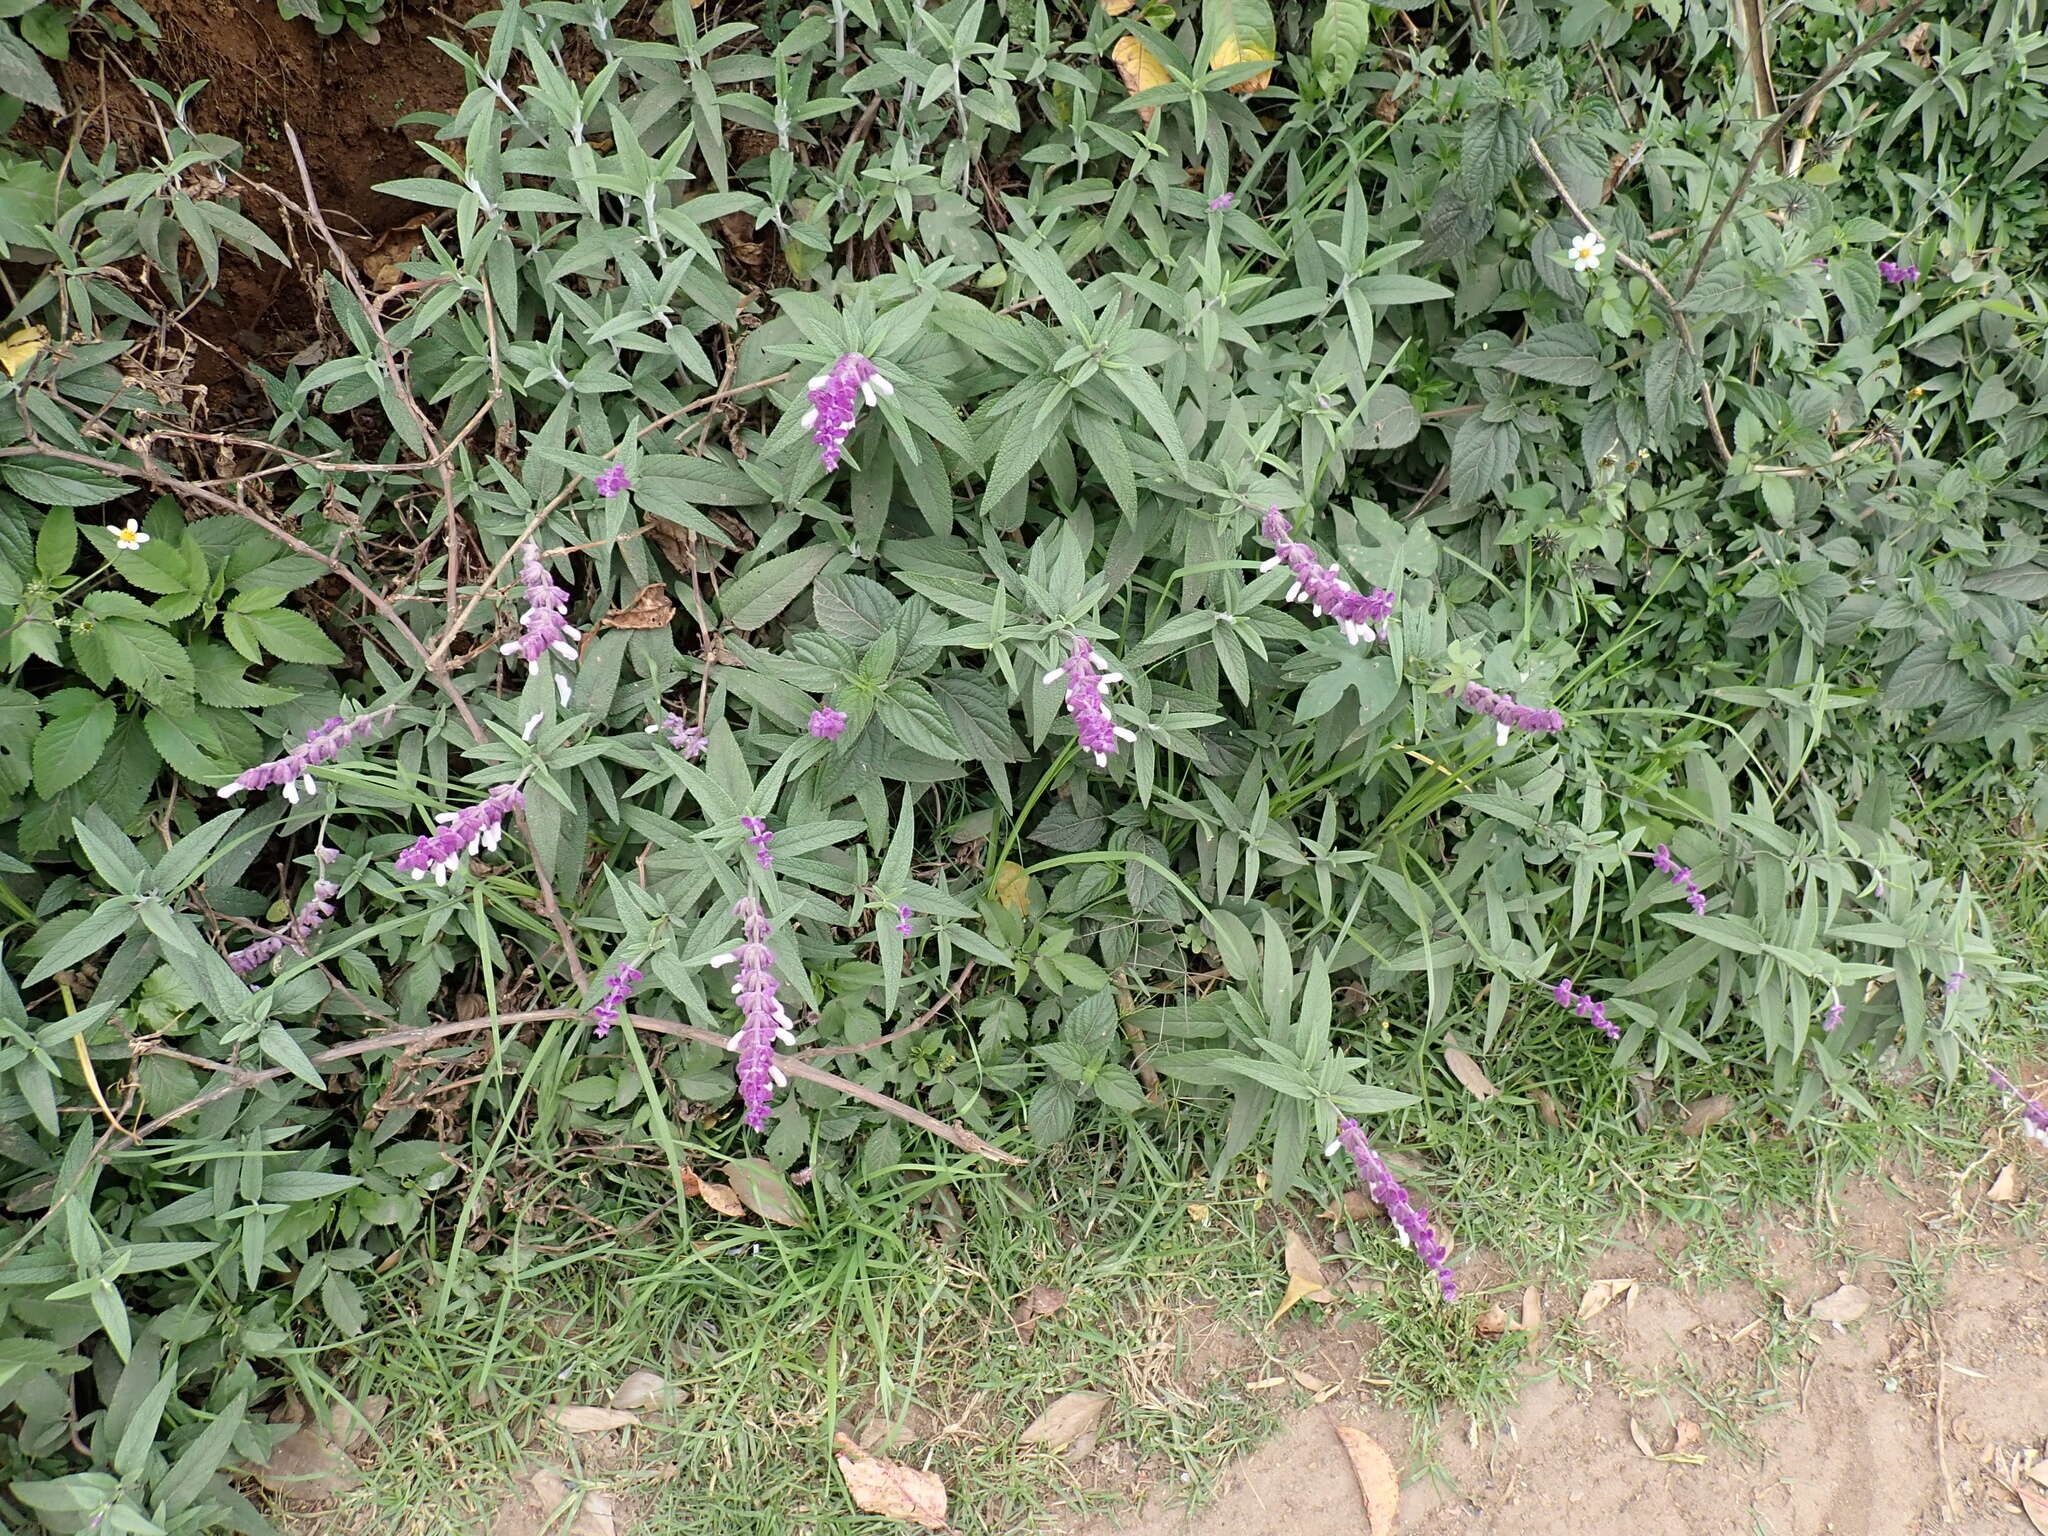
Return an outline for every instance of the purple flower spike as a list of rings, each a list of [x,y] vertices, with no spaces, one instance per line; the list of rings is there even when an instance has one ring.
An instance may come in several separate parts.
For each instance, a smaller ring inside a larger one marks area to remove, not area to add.
[[[1994,1086],[2017,1100],[2022,1108],[2022,1128],[2024,1133],[2043,1147],[2048,1149],[2048,1108],[2037,1099],[2024,1093],[2012,1080],[1998,1070],[1987,1067],[1987,1075]]]
[[[1465,706],[1496,721],[1496,745],[1505,745],[1512,732],[1533,733],[1549,733],[1561,730],[1564,722],[1561,712],[1554,709],[1543,709],[1519,704],[1508,694],[1496,692],[1478,683],[1468,683],[1459,700]]]
[[[1921,276],[1917,265],[1896,263],[1882,259],[1877,263],[1880,275],[1884,282],[1893,286],[1908,286],[1917,282]]]
[[[1085,637],[1076,636],[1067,662],[1044,675],[1046,685],[1066,680],[1065,704],[1074,721],[1077,739],[1083,750],[1092,754],[1098,767],[1106,766],[1109,756],[1117,751],[1119,742],[1136,742],[1134,731],[1114,723],[1104,699],[1111,686],[1123,680],[1122,673],[1100,673],[1096,667],[1092,645]]]
[[[1337,1137],[1326,1149],[1326,1155],[1335,1155],[1340,1151],[1348,1152],[1368,1193],[1387,1211],[1403,1247],[1411,1247],[1437,1280],[1443,1299],[1448,1302],[1457,1297],[1457,1282],[1448,1262],[1448,1252],[1431,1225],[1427,1209],[1416,1206],[1371,1145],[1355,1118],[1340,1119]]]
[[[268,934],[249,945],[229,953],[226,958],[229,965],[237,975],[247,976],[274,958],[283,949],[284,939],[276,934]]]
[[[1558,1004],[1574,1012],[1591,1024],[1615,1043],[1619,1043],[1621,1036],[1619,1027],[1608,1018],[1604,1003],[1588,995],[1574,992],[1571,978],[1564,978],[1551,991],[1551,995]]]
[[[1234,205],[1234,193],[1227,191],[1208,201],[1208,209],[1212,212],[1222,212],[1227,211]]]
[[[751,816],[742,816],[739,821],[748,834],[748,841],[754,849],[754,857],[758,866],[764,869],[772,867],[773,859],[769,848],[774,834],[769,830],[765,819]]]
[[[669,711],[661,722],[644,727],[647,734],[664,734],[670,746],[678,751],[688,760],[693,760],[702,754],[707,743],[707,734],[702,727],[690,724],[685,717]]]
[[[912,934],[914,930],[912,908],[900,904],[897,908],[898,921],[895,929],[899,934],[906,935]]]
[[[623,466],[612,463],[599,472],[594,480],[594,490],[601,498],[613,498],[631,489],[633,484]]]
[[[287,946],[304,955],[308,937],[335,914],[334,900],[341,892],[336,884],[321,878],[315,882],[307,899],[281,932],[266,935],[248,946],[230,953],[226,958],[231,968],[239,975],[247,976],[273,959]],[[323,848],[317,850],[323,864],[339,856],[334,850]]]
[[[1837,989],[1830,988],[1830,1003],[1823,1016],[1822,1027],[1825,1032],[1832,1032],[1841,1024],[1846,1010]]]
[[[522,636],[499,647],[502,654],[520,656],[531,670],[537,669],[541,660],[551,652],[564,661],[574,663],[579,657],[573,642],[581,639],[581,632],[565,622],[570,593],[556,585],[542,561],[538,544],[530,541],[524,546],[520,580],[524,583],[527,607],[520,617]],[[557,671],[554,675],[562,705],[566,706],[572,689],[569,677]]]
[[[1377,587],[1369,593],[1360,593],[1350,585],[1337,565],[1320,563],[1312,546],[1292,538],[1292,523],[1275,507],[1268,510],[1261,523],[1261,532],[1277,551],[1260,567],[1263,573],[1285,564],[1295,577],[1286,599],[1308,603],[1316,615],[1334,618],[1348,643],[1372,642],[1384,628],[1395,604],[1392,592]]]
[[[292,803],[317,793],[317,786],[310,769],[331,761],[348,745],[374,733],[390,721],[396,706],[348,718],[330,717],[307,733],[303,743],[280,758],[249,768],[217,792],[221,798],[230,798],[244,790],[259,791],[278,787],[286,800]]]
[[[1665,844],[1658,844],[1653,855],[1654,867],[1683,891],[1689,904],[1696,915],[1705,916],[1707,907],[1706,900],[1688,867],[1678,865]]]
[[[711,958],[711,966],[733,964],[737,967],[732,988],[743,1018],[742,1028],[726,1043],[738,1055],[736,1073],[744,1109],[743,1122],[755,1131],[765,1131],[775,1090],[788,1084],[784,1073],[774,1064],[775,1043],[795,1044],[788,1015],[777,996],[778,984],[772,970],[777,957],[768,944],[774,928],[759,904],[751,897],[738,901],[734,912],[742,919],[742,942],[734,951]]]
[[[848,722],[848,714],[830,707],[821,707],[810,714],[808,725],[809,734],[815,738],[827,741],[836,741],[844,731]]]
[[[419,881],[431,873],[437,885],[445,885],[449,877],[460,869],[463,858],[480,850],[494,850],[501,840],[506,817],[523,806],[523,794],[514,784],[494,787],[485,800],[460,812],[441,812],[435,818],[443,824],[437,832],[422,837],[398,855],[393,864],[399,872]]]
[[[620,965],[614,973],[605,979],[605,990],[598,1002],[591,1007],[590,1016],[594,1022],[594,1037],[604,1039],[621,1018],[621,1005],[627,1000],[642,977],[642,973],[630,966]]]
[[[872,361],[856,351],[842,354],[826,373],[810,380],[807,392],[811,405],[802,420],[802,426],[811,432],[823,467],[828,471],[834,470],[863,403],[872,408],[880,398],[894,394],[894,387],[876,368]]]

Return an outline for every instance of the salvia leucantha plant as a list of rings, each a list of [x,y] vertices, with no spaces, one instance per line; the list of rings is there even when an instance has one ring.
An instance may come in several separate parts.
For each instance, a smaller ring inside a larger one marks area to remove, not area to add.
[[[264,375],[261,421],[205,437],[124,361],[151,317],[122,268],[149,265],[179,303],[228,244],[265,260],[276,248],[238,213],[234,147],[190,131],[179,96],[141,168],[85,154],[18,314],[61,338],[16,375],[0,428],[0,715],[6,1159],[19,1189],[0,1277],[41,1312],[21,1326],[7,1523],[188,1519],[235,1500],[215,1470],[278,1437],[251,1408],[308,1327],[346,1338],[367,1325],[356,1273],[420,1233],[459,1172],[442,1124],[388,1090],[396,1053],[493,1044],[476,1123],[672,1148],[676,1127],[830,1199],[944,1144],[1011,1157],[1094,1131],[1184,1115],[1217,1178],[1254,1150],[1284,1193],[1324,1146],[1386,1211],[1431,1294],[1453,1297],[1451,1181],[1391,1171],[1389,1146],[1428,1147],[1448,1033],[1506,1084],[1529,1074],[1625,1105],[1633,1077],[1725,1072],[1782,1115],[1861,1110],[1867,1073],[1898,1063],[1987,1070],[2030,1132],[2042,1121],[2013,1064],[1975,1061],[1977,1024],[2013,984],[1976,893],[1933,877],[1912,808],[1990,776],[2021,815],[2040,807],[2043,411],[2027,244],[2037,179],[2016,173],[2038,89],[2018,78],[1967,113],[1919,79],[1854,8],[1788,41],[1810,79],[1849,59],[1782,158],[1761,141],[1723,30],[1659,11],[1533,5],[1382,57],[1364,5],[1308,7],[1224,52],[1203,7],[943,3],[659,10],[641,34],[612,0],[549,0],[481,17],[462,101],[425,124],[432,172],[386,186],[431,214],[394,294],[332,274],[319,344]],[[2039,41],[2006,8],[1945,21],[1934,46],[2026,52]],[[89,1366],[119,1408],[84,1428],[95,1470],[75,1470],[72,1377]],[[537,1061],[568,1090],[542,1107],[500,1086]],[[1931,145],[1927,176],[1898,174],[1907,141]]]

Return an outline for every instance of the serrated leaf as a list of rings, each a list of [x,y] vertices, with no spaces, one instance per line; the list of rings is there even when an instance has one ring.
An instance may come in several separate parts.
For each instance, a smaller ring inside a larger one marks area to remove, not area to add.
[[[96,699],[84,706],[71,708],[49,720],[36,735],[31,756],[36,793],[47,801],[85,775],[98,761],[114,731],[118,718],[115,706],[108,700]]]
[[[1492,205],[1528,158],[1528,133],[1520,112],[1505,101],[1480,102],[1466,115],[1461,142],[1460,186],[1469,205]]]
[[[160,706],[190,706],[194,676],[192,666],[181,643],[165,629],[127,619],[110,619],[99,624],[96,630],[111,674],[140,692],[147,701]]]
[[[229,612],[223,616],[223,631],[237,650],[254,662],[263,651],[282,661],[329,665],[341,663],[345,656],[310,618],[295,611],[271,608],[250,612]]]
[[[1499,363],[1502,368],[1520,375],[1567,386],[1586,387],[1597,383],[1605,376],[1604,348],[1598,336],[1583,323],[1572,322],[1550,326],[1536,332]]]
[[[1449,482],[1450,500],[1457,505],[1470,505],[1501,489],[1520,458],[1521,434],[1512,422],[1489,422],[1479,413],[1466,417],[1453,437]]]

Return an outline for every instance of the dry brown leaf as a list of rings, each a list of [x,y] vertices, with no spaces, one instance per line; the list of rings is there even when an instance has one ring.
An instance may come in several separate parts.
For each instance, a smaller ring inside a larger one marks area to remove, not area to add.
[[[1247,1383],[1246,1391],[1261,1391],[1270,1390],[1287,1384],[1288,1378],[1284,1376],[1273,1376]]]
[[[2008,1164],[2000,1172],[1987,1192],[1986,1199],[1991,1202],[2004,1203],[2014,1203],[2018,1198],[2018,1185],[2015,1165]]]
[[[1702,1434],[1700,1426],[1692,1420],[1680,1417],[1674,1425],[1674,1441],[1671,1454],[1682,1454],[1690,1451],[1701,1442]]]
[[[1350,1460],[1367,1509],[1370,1536],[1391,1536],[1396,1528],[1400,1496],[1400,1483],[1397,1471],[1388,1455],[1365,1431],[1347,1426],[1337,1426],[1336,1431]]]
[[[1105,1412],[1111,1400],[1106,1394],[1075,1390],[1054,1400],[1018,1437],[1021,1444],[1042,1445],[1058,1451],[1066,1448],[1086,1432],[1093,1430]]]
[[[1642,1455],[1647,1458],[1655,1459],[1656,1454],[1647,1433],[1636,1419],[1631,1417],[1628,1422],[1630,1437]]]
[[[745,1206],[735,1191],[724,1183],[703,1179],[686,1166],[681,1169],[680,1179],[685,1195],[701,1199],[719,1213],[732,1218],[745,1215]]]
[[[642,1370],[629,1374],[611,1396],[608,1406],[615,1410],[632,1410],[650,1406],[667,1406],[671,1393],[665,1378],[655,1372]]]
[[[661,551],[675,569],[686,572],[696,569],[695,535],[683,526],[658,516],[650,516],[645,526],[647,536]]]
[[[2048,1499],[2025,1488],[2016,1482],[2005,1484],[2018,1500],[2023,1511],[2039,1536],[2048,1536]]]
[[[1285,1263],[1288,1285],[1280,1305],[1269,1320],[1269,1327],[1276,1323],[1301,1301],[1309,1300],[1324,1304],[1333,1303],[1335,1298],[1321,1264],[1303,1236],[1289,1228],[1285,1237]]]
[[[270,1491],[292,1500],[324,1502],[335,1499],[357,1487],[361,1477],[355,1463],[325,1435],[317,1424],[303,1424],[273,1449],[264,1464],[250,1468],[257,1481]]]
[[[1840,1326],[1858,1320],[1870,1311],[1872,1299],[1867,1291],[1853,1284],[1845,1284],[1829,1295],[1814,1302],[1809,1310],[1809,1315],[1816,1320]]]
[[[1161,61],[1134,35],[1127,34],[1116,41],[1111,50],[1111,58],[1129,94],[1135,95],[1145,90],[1169,83],[1171,76]],[[1143,123],[1149,126],[1156,114],[1156,107],[1139,107],[1138,114]]]
[[[1680,1127],[1681,1133],[1690,1136],[1699,1136],[1710,1126],[1724,1119],[1732,1112],[1734,1101],[1730,1094],[1714,1094],[1695,1101],[1685,1107],[1685,1117]]]
[[[1323,1393],[1332,1390],[1332,1384],[1306,1370],[1292,1369],[1290,1373],[1296,1385],[1311,1393]]]
[[[2026,1475],[2044,1487],[2048,1487],[2048,1459],[2035,1462],[2026,1469]]]
[[[677,609],[664,584],[656,582],[645,585],[626,606],[610,611],[596,623],[595,629],[651,630],[669,628]]]
[[[1346,1188],[1339,1200],[1317,1213],[1321,1219],[1334,1220],[1341,1217],[1353,1220],[1364,1220],[1375,1215],[1384,1215],[1383,1209],[1364,1190],[1356,1188]]]
[[[362,270],[376,292],[387,292],[407,280],[400,266],[417,255],[422,241],[422,229],[438,216],[434,212],[417,216],[379,235],[362,257]]]
[[[332,1444],[344,1452],[354,1452],[360,1447],[386,1415],[391,1407],[391,1400],[385,1395],[369,1395],[354,1403],[345,1402],[335,1403],[318,1416],[321,1430]]]
[[[1491,1306],[1474,1321],[1474,1329],[1479,1336],[1490,1341],[1498,1339],[1520,1326],[1499,1304]]]
[[[1543,1321],[1543,1312],[1540,1288],[1534,1285],[1525,1287],[1521,1304],[1520,1326],[1527,1336],[1525,1340],[1525,1352],[1531,1356],[1535,1355],[1540,1345],[1540,1333]]]
[[[543,1467],[535,1470],[524,1480],[533,1497],[525,1503],[540,1516],[539,1528],[551,1536],[616,1536],[615,1509],[609,1496],[598,1489],[585,1489],[578,1498],[567,1479],[554,1469]],[[576,1512],[573,1519],[565,1528],[557,1523],[558,1513],[570,1507],[573,1499]]]
[[[876,1411],[867,1415],[856,1432],[856,1441],[878,1453],[892,1452],[910,1444],[936,1436],[945,1427],[936,1414],[914,1402],[904,1402],[899,1409],[891,1412]]]
[[[1585,1321],[1605,1310],[1616,1301],[1629,1296],[1635,1288],[1636,1281],[1627,1277],[1595,1281],[1584,1293],[1576,1315],[1580,1321]]]
[[[1924,69],[1933,69],[1935,62],[1933,51],[1926,45],[1930,30],[1930,24],[1924,21],[1919,23],[1902,37],[1900,46],[1914,64]]]
[[[593,1405],[564,1405],[545,1410],[544,1417],[566,1432],[580,1434],[605,1432],[640,1424],[638,1414],[621,1410]]]
[[[1068,1302],[1068,1294],[1064,1290],[1043,1286],[1034,1286],[1012,1309],[1010,1316],[1020,1338],[1028,1342],[1034,1334],[1039,1320],[1057,1313]]]
[[[835,1433],[836,1459],[855,1505],[864,1512],[904,1520],[933,1531],[947,1528],[947,1492],[941,1479],[931,1472],[868,1455],[857,1443],[843,1433]]]
[[[1530,1096],[1536,1104],[1540,1118],[1547,1127],[1558,1128],[1562,1121],[1553,1099],[1546,1089],[1534,1086],[1530,1091]]]
[[[1500,1091],[1474,1059],[1467,1053],[1453,1046],[1446,1046],[1442,1053],[1447,1066],[1460,1083],[1480,1102],[1498,1095]]]

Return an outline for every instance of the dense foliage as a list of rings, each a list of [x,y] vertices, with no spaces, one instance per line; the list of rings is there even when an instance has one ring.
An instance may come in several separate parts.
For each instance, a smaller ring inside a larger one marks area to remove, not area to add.
[[[1880,1060],[1953,1070],[2005,978],[1975,897],[1931,878],[1913,828],[1988,774],[2027,812],[2042,799],[2044,527],[2040,164],[2048,134],[2034,6],[1810,7],[1771,58],[1699,3],[1284,8],[1277,36],[1260,6],[884,0],[692,10],[539,0],[478,18],[467,99],[423,131],[438,171],[388,186],[432,214],[396,282],[370,286],[309,207],[295,237],[333,250],[317,344],[264,387],[261,427],[199,433],[144,366],[153,328],[212,284],[223,248],[284,259],[239,205],[238,147],[191,130],[168,92],[160,145],[68,161],[61,213],[4,237],[41,270],[16,301],[0,434],[0,1076],[7,1524],[181,1532],[259,1519],[218,1471],[280,1436],[254,1410],[367,1320],[353,1275],[426,1231],[470,1144],[512,1135],[653,1145],[679,1177],[687,1143],[741,1159],[751,1199],[797,1206],[941,1149],[897,1111],[931,1116],[956,1143],[1029,1153],[1092,1125],[1191,1119],[1218,1174],[1251,1150],[1284,1192],[1346,1114],[1387,1138],[1423,1133],[1450,1031],[1503,1082],[1534,1069],[1596,1097],[1696,1061],[1755,1085],[1787,1116],[1842,1101]],[[1286,599],[1332,562],[1393,611],[1361,625]],[[477,1069],[461,1116],[406,1100],[404,1074],[452,1049]],[[765,1041],[786,1019],[802,1071],[775,1085]],[[215,794],[261,762],[291,759],[231,801]]]

